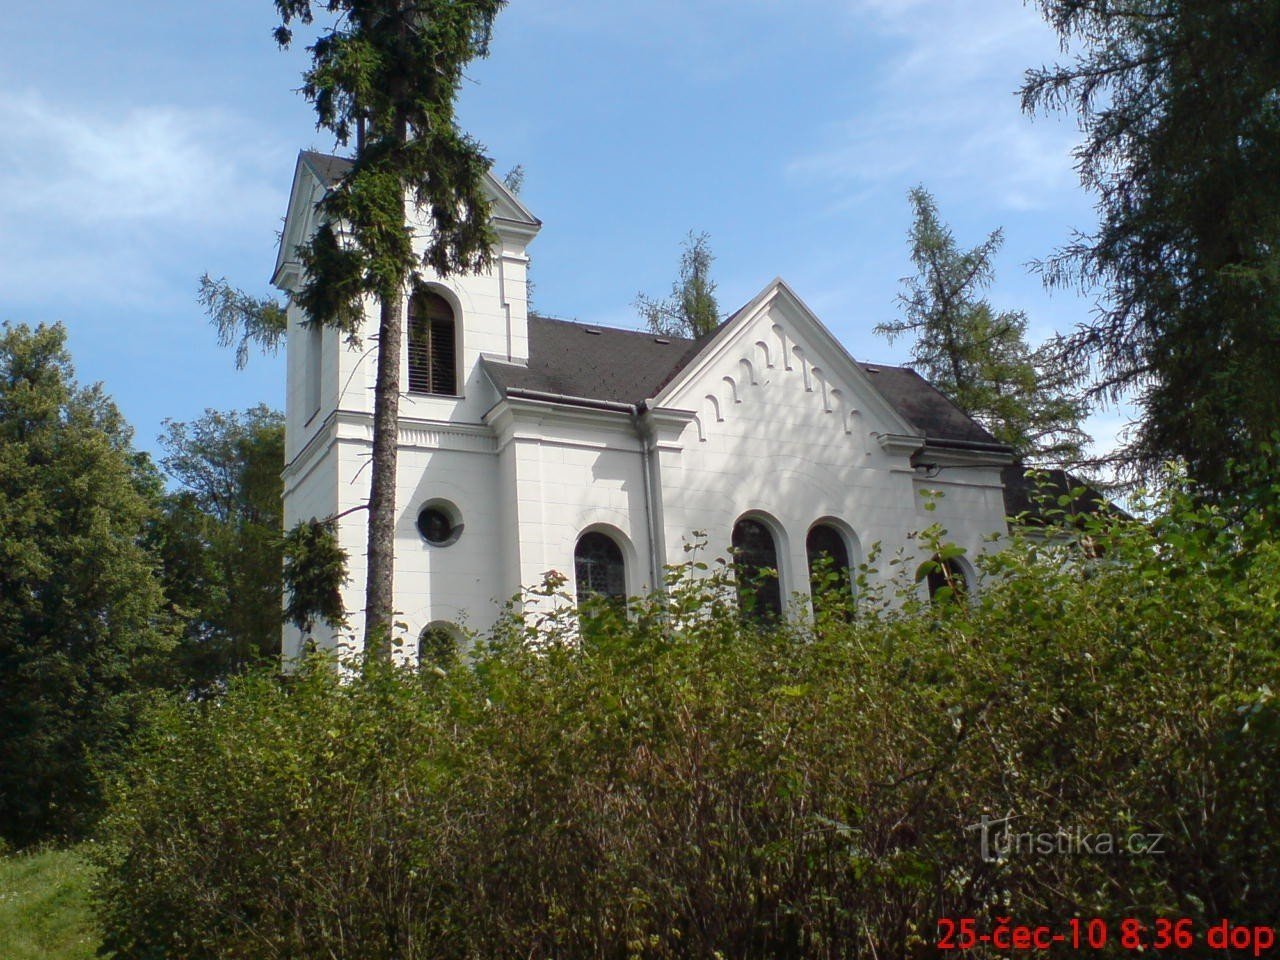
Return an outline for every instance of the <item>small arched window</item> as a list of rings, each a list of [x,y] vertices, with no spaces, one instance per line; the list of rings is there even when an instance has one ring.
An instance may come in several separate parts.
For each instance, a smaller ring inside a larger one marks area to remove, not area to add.
[[[577,595],[580,602],[594,596],[612,601],[625,602],[627,592],[626,588],[625,563],[620,546],[609,535],[596,531],[591,531],[580,536],[575,551],[575,578]]]
[[[734,554],[734,568],[740,609],[749,618],[763,621],[778,618],[782,610],[781,589],[778,576],[778,562],[776,545],[772,532],[762,521],[751,518],[743,518],[736,523],[732,532],[732,543]]]
[[[425,668],[434,667],[447,668],[453,666],[459,659],[459,641],[457,631],[449,624],[435,623],[424,628],[420,634],[418,645],[418,656],[419,666]]]
[[[932,560],[932,565],[927,575],[927,585],[930,598],[935,603],[966,599],[969,591],[969,585],[964,570],[952,559],[942,560],[935,556]]]
[[[834,596],[847,600],[851,593],[851,566],[848,548],[841,532],[830,524],[820,523],[811,527],[806,540],[806,550],[809,568],[811,593],[816,603],[822,596]]]
[[[454,311],[446,299],[429,289],[420,289],[410,298],[408,330],[409,392],[452,396],[457,394],[457,332]]]

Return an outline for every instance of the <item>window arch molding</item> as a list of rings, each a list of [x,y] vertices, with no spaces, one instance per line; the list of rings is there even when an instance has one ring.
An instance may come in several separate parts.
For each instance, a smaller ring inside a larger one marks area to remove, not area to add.
[[[639,571],[639,557],[630,539],[623,531],[613,524],[598,522],[589,524],[580,529],[573,541],[573,561],[575,597],[580,600],[583,596],[579,580],[579,553],[585,538],[606,537],[617,549],[622,567],[620,582],[621,592],[621,599],[640,594]]]
[[[863,561],[863,557],[860,539],[850,524],[835,516],[827,515],[819,518],[812,523],[806,532],[806,582],[811,585],[812,579],[812,564],[814,559],[815,533],[820,535],[824,531],[829,531],[837,537],[845,552],[844,558],[849,574],[851,592],[856,595],[856,580],[858,567]]]
[[[455,291],[437,282],[422,281],[415,284],[405,302],[404,354],[406,365],[402,370],[404,384],[408,393],[424,396],[462,397],[465,376],[462,364],[464,345],[463,306]]]
[[[771,590],[757,591],[757,602],[776,612],[779,617],[786,613],[787,600],[793,591],[792,579],[794,575],[789,566],[790,550],[785,528],[773,515],[759,509],[750,509],[739,515],[731,528],[730,545],[734,553],[734,573],[736,578],[752,566],[771,566],[777,571],[776,586]],[[746,539],[752,536],[752,528],[762,528],[769,535],[773,553],[773,564],[767,563],[764,555],[753,558],[742,557],[741,550],[752,545]]]

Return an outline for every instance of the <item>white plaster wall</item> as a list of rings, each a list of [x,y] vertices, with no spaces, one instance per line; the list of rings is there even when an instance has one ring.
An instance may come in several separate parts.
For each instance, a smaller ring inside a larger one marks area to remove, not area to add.
[[[424,625],[443,621],[483,631],[493,623],[501,602],[517,591],[520,582],[512,510],[515,484],[514,461],[499,461],[494,432],[483,424],[483,417],[499,398],[478,365],[482,354],[520,363],[528,359],[526,242],[536,230],[498,225],[500,241],[493,267],[484,273],[441,280],[433,275],[425,278],[453,304],[459,324],[459,397],[441,397],[402,393],[400,401],[401,443],[397,487],[395,594],[398,620],[406,625],[406,656],[415,656],[417,637]],[[315,415],[308,390],[310,337],[298,310],[290,306],[286,363],[286,476],[308,469],[308,480],[285,485],[286,522],[348,513],[338,523],[339,543],[348,554],[350,579],[342,594],[350,621],[349,635],[330,638],[330,646],[362,634],[367,543],[367,525],[368,471],[376,368],[373,350],[379,318],[378,302],[369,298],[357,347],[335,330],[323,331],[321,410]],[[437,497],[453,502],[463,516],[464,535],[449,547],[431,547],[417,532],[416,519],[423,502]],[[296,629],[285,628],[285,654],[295,653],[301,641]],[[308,447],[319,431],[329,431],[333,438],[322,448]],[[408,384],[407,349],[401,352],[401,384]],[[417,247],[421,253],[427,240],[423,223],[418,223]]]
[[[877,541],[889,559],[902,547],[914,556],[915,542],[909,535],[938,520],[948,529],[948,537],[974,555],[986,548],[985,535],[1004,528],[998,468],[955,470],[927,487],[946,491],[935,512],[925,512],[908,454],[885,452],[874,435],[899,429],[878,414],[866,387],[843,376],[839,380],[814,362],[820,351],[801,338],[780,312],[767,311],[735,336],[736,349],[727,351],[682,390],[676,402],[698,414],[675,443],[663,445],[660,453],[663,525],[668,563],[684,560],[683,543],[694,530],[704,531],[711,556],[727,556],[734,524],[743,514],[759,514],[775,531],[784,596],[807,593],[808,567],[804,542],[813,523],[830,517],[849,535],[851,558],[862,558]],[[885,577],[893,572],[882,562]]]
[[[460,397],[446,397],[401,393],[401,416],[405,418],[478,424],[498,397],[478,366],[482,354],[516,362],[528,361],[527,253],[523,241],[505,236],[496,250],[494,265],[484,273],[442,279],[426,270],[423,279],[453,305],[459,324],[459,371]],[[379,320],[379,306],[372,298],[366,304],[360,349],[342,349],[338,372],[341,385],[337,405],[346,411],[372,413],[376,371],[375,357],[370,348],[374,346]],[[402,348],[400,378],[403,390],[408,384],[408,350]],[[404,300],[401,316],[403,342],[407,345],[407,319],[408,297]],[[415,243],[420,254],[425,248],[425,237],[420,235]]]
[[[332,516],[338,511],[339,502],[338,475],[338,457],[330,445],[322,439],[307,452],[306,458],[294,462],[284,477],[284,527],[287,531],[303,521]],[[296,657],[301,650],[302,633],[290,624],[284,624],[281,652],[286,660]],[[328,645],[332,645],[334,639],[328,638]]]
[[[536,584],[551,570],[569,578],[565,588],[572,594],[574,590],[574,553],[578,539],[588,530],[606,531],[620,546],[626,561],[628,594],[636,595],[649,589],[649,553],[641,447],[630,418],[622,414],[581,420],[572,414],[565,418],[552,415],[536,421],[520,423],[509,442],[514,469],[520,580],[524,586]]]

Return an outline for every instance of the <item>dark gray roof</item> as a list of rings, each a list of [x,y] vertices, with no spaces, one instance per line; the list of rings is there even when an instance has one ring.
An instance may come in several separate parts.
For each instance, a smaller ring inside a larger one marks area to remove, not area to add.
[[[1071,517],[1104,513],[1124,518],[1128,515],[1082,479],[1061,469],[1036,470],[1032,476],[1027,476],[1029,468],[1026,464],[1014,463],[1005,467],[1002,472],[1006,516],[1020,518],[1024,524],[1039,526],[1047,522],[1046,511],[1060,511]],[[1082,491],[1064,505],[1058,501],[1061,496],[1070,494],[1074,490]]]
[[[503,395],[523,394],[608,404],[635,405],[658,394],[716,335],[715,331],[697,340],[672,337],[657,337],[650,333],[617,329],[531,315],[529,321],[530,357],[527,367],[486,359],[484,366]],[[1002,448],[990,434],[964,414],[923,378],[908,368],[863,364],[873,384],[898,413],[932,442]]]
[[[862,364],[877,389],[901,416],[930,440],[958,442],[966,444],[992,445],[999,443],[990,433],[960,410],[957,406],[916,372],[910,368],[867,364]]]
[[[302,160],[312,168],[325,187],[331,187],[341,179],[351,168],[353,164],[349,158],[338,157],[313,151],[302,151],[301,156]]]
[[[654,396],[694,357],[709,337],[701,340],[656,336],[651,333],[608,328],[538,316],[529,316],[530,359],[527,366],[485,360],[486,368],[498,389],[505,394],[530,392],[609,403],[634,405]]]

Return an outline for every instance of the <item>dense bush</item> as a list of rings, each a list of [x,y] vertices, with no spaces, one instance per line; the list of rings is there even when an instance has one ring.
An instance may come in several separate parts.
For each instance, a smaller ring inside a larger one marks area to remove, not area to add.
[[[463,667],[345,673],[318,659],[283,683],[261,675],[242,679],[218,703],[171,704],[159,712],[113,796],[101,891],[107,943],[120,957],[605,958],[650,957],[931,957],[940,915],[1064,923],[1067,917],[1175,916],[1271,923],[1280,876],[1280,720],[1276,707],[1280,550],[1265,510],[1231,516],[1174,498],[1148,523],[1095,524],[1071,542],[1029,534],[988,560],[977,599],[937,603],[865,594],[857,614],[825,602],[816,624],[757,630],[734,617],[716,564],[673,571],[668,607],[637,603],[624,623],[601,611],[584,642],[572,643],[564,616],[529,628],[507,623]],[[999,862],[983,861],[972,825],[982,816],[1016,816],[1015,831],[1164,835],[1158,854],[1014,852]]]

